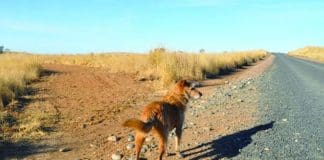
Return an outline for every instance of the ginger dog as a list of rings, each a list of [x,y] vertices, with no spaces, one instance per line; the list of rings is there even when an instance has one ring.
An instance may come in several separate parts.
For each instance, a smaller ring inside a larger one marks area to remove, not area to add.
[[[145,139],[145,135],[151,131],[155,137],[159,139],[159,160],[162,160],[163,155],[166,151],[167,143],[167,139],[170,131],[175,128],[176,138],[175,149],[178,156],[182,157],[179,149],[180,141],[182,134],[182,128],[184,121],[184,114],[186,109],[186,105],[191,98],[196,99],[201,97],[202,93],[195,89],[194,83],[184,80],[180,80],[175,86],[175,87],[166,94],[161,101],[155,101],[145,106],[140,118],[141,119],[129,119],[124,122],[123,126],[131,128],[135,130],[136,134],[135,138],[136,152],[136,159],[139,160],[139,157],[142,145]]]

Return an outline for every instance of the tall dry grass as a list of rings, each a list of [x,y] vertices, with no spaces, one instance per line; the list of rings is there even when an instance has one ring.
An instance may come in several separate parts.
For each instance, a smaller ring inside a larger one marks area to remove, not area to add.
[[[26,88],[26,84],[38,78],[41,70],[41,66],[36,56],[25,54],[0,54],[0,108],[8,104],[18,96],[24,93]]]
[[[16,99],[19,96],[25,93],[27,84],[32,81],[38,78],[41,70],[41,66],[36,56],[25,54],[0,54],[0,140],[5,140],[13,134],[17,128],[19,128],[22,121],[26,122],[24,118],[19,118],[18,114],[13,111],[5,106]],[[28,119],[32,119],[35,115],[31,115]]]
[[[289,52],[288,55],[289,55],[298,57],[307,58],[318,61],[323,62],[324,62],[324,47],[317,47],[313,46],[309,46],[307,47],[302,48]]]
[[[180,79],[185,78],[199,80],[203,79],[209,75],[216,75],[246,65],[248,65],[261,59],[267,55],[267,52],[263,50],[250,51],[223,53],[182,53],[169,51],[163,48],[157,48],[149,52],[149,54],[99,54],[77,55],[59,55],[41,56],[44,63],[57,64],[78,65],[82,65],[94,67],[103,67],[112,72],[136,73],[139,77],[143,77],[147,79],[159,79],[163,85],[167,85]]]
[[[241,52],[221,53],[202,53],[198,54],[194,53],[181,53],[169,51],[163,48],[153,49],[149,54],[97,54],[75,55],[41,55],[19,54],[0,54],[0,106],[3,106],[9,103],[18,96],[24,93],[26,88],[25,89],[27,83],[38,78],[41,70],[41,63],[54,64],[81,65],[93,67],[101,67],[113,72],[119,72],[132,73],[136,74],[140,77],[159,79],[162,83],[166,85],[183,78],[199,80],[203,79],[209,75],[216,75],[246,65],[248,65],[265,57],[267,52],[262,50]]]

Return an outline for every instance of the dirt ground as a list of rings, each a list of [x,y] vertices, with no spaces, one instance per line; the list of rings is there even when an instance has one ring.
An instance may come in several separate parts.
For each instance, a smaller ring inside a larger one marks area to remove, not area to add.
[[[95,68],[90,68],[81,66],[57,65],[43,65],[46,71],[39,81],[32,84],[36,91],[31,95],[29,95],[30,100],[25,109],[41,109],[46,112],[57,115],[58,119],[52,131],[39,141],[35,142],[34,146],[27,146],[27,151],[17,147],[8,148],[8,152],[5,158],[12,159],[19,158],[32,159],[66,159],[70,160],[83,159],[111,159],[112,154],[118,152],[122,154],[124,159],[133,155],[135,149],[127,150],[126,145],[130,143],[126,138],[132,133],[130,129],[124,128],[121,125],[127,118],[138,117],[144,105],[153,100],[158,100],[164,94],[164,90],[155,90],[155,81],[138,81],[135,75],[123,73],[109,73],[103,69]],[[206,144],[214,139],[218,137],[236,132],[245,127],[253,126],[257,118],[257,102],[242,104],[246,107],[235,107],[232,102],[225,103],[223,108],[219,107],[195,112],[189,111],[196,106],[201,106],[208,102],[217,87],[224,86],[233,87],[229,84],[233,84],[242,80],[255,77],[261,74],[272,63],[273,55],[264,60],[254,65],[230,74],[213,79],[202,81],[203,87],[200,88],[204,95],[202,99],[192,104],[188,111],[186,118],[188,126],[184,131],[182,149],[190,152],[184,159],[195,159],[196,154],[202,153],[207,147],[201,147],[202,144]],[[148,159],[156,159],[157,149],[153,147],[147,151],[142,156]],[[112,135],[116,135],[119,141],[115,142],[107,140]],[[173,140],[170,139],[169,149],[172,154],[173,151]],[[171,155],[166,159],[178,159]],[[59,152],[63,148],[67,149],[67,152]],[[208,132],[205,131],[207,123],[209,127]],[[257,90],[251,90],[251,92],[257,92]]]

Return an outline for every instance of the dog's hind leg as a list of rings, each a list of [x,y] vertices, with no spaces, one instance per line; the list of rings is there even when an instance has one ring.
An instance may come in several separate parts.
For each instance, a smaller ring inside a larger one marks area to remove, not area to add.
[[[139,158],[142,146],[145,139],[144,134],[143,134],[139,132],[137,132],[136,135],[135,139],[136,149],[136,160],[139,160]]]
[[[157,135],[158,135],[159,143],[159,156],[158,160],[162,160],[163,155],[166,153],[167,141],[168,136],[167,132],[160,130]]]

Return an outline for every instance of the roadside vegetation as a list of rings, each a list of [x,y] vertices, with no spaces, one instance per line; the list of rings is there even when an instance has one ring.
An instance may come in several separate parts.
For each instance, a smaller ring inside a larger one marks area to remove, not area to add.
[[[289,52],[288,55],[293,56],[304,58],[310,59],[321,62],[324,62],[324,47],[317,47],[313,46],[310,46],[302,48]]]
[[[35,112],[26,116],[23,114],[17,114],[23,112],[17,108],[13,105],[16,99],[22,95],[26,94],[27,90],[27,84],[39,78],[41,70],[41,66],[36,56],[25,54],[0,54],[0,141],[5,141],[9,139],[19,140],[28,136],[28,137],[40,131],[41,124],[40,117],[44,115],[39,112]]]
[[[263,50],[250,51],[215,53],[191,53],[175,52],[169,51],[163,48],[157,48],[150,51],[149,54],[99,54],[77,55],[55,55],[43,56],[43,62],[51,64],[83,65],[93,67],[103,67],[112,72],[121,72],[138,74],[137,75],[140,79],[155,80],[159,80],[165,86],[166,86],[180,79],[185,78],[197,80],[201,80],[209,76],[213,76],[228,72],[246,65],[249,65],[263,58],[267,55],[267,52]]]
[[[124,53],[102,54],[68,55],[40,55],[10,52],[11,53],[0,54],[0,141],[18,141],[38,138],[47,133],[48,127],[58,118],[53,115],[49,115],[41,109],[45,104],[39,104],[32,109],[25,110],[16,106],[18,98],[24,95],[28,94],[28,84],[39,78],[41,73],[41,64],[48,64],[82,65],[84,66],[105,68],[110,72],[120,72],[136,74],[139,80],[154,80],[157,82],[161,82],[161,86],[167,86],[178,80],[183,78],[201,80],[209,76],[214,76],[232,71],[243,66],[249,65],[267,56],[267,52],[262,50],[224,53],[191,53],[175,52],[169,51],[163,48],[158,48],[150,51],[149,54],[136,54]]]
[[[40,75],[41,70],[41,66],[36,56],[25,54],[1,54],[0,57],[0,108],[8,104],[12,101],[17,97],[25,93],[26,89],[26,85],[32,81],[37,79]]]

